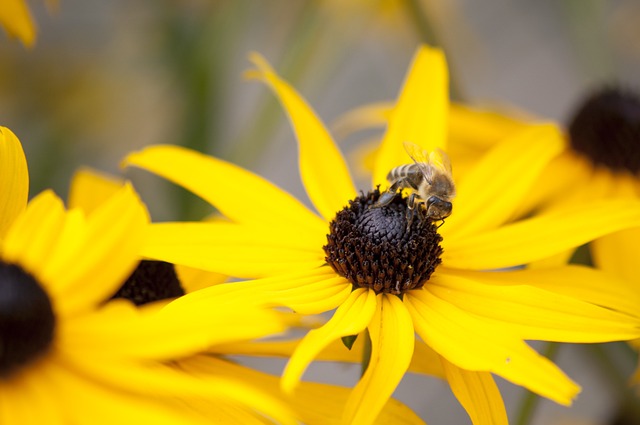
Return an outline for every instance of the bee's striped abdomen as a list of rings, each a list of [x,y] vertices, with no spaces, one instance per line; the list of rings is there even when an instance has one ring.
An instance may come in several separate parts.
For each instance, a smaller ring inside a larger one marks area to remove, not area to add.
[[[415,173],[415,169],[417,168],[415,164],[405,164],[391,169],[387,175],[387,179],[389,182],[393,182],[402,178],[408,177]]]

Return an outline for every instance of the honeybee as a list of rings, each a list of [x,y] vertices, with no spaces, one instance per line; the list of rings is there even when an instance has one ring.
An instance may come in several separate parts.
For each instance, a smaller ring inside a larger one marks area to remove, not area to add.
[[[453,180],[450,160],[444,151],[437,149],[431,152],[427,152],[417,145],[409,142],[404,142],[405,150],[414,162],[396,167],[390,170],[386,177],[391,185],[379,198],[373,207],[382,207],[391,203],[399,190],[408,189],[413,190],[407,201],[409,212],[409,226],[415,212],[415,207],[420,204],[424,204],[424,213],[427,219],[433,221],[443,220],[451,214],[452,208],[452,200],[455,195],[455,186]]]

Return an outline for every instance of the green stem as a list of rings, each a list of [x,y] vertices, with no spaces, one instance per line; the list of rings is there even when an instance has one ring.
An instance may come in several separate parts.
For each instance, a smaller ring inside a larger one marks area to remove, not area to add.
[[[287,81],[295,86],[308,69],[314,56],[315,50],[314,46],[319,40],[318,33],[322,27],[317,11],[312,3],[307,2],[302,7],[296,20],[296,24],[291,31],[291,45],[287,46],[284,55],[276,67],[281,75],[285,77]],[[226,156],[231,162],[249,164],[255,161],[260,155],[266,143],[274,134],[282,114],[277,101],[269,92],[262,99],[257,118],[247,129],[232,146],[232,151]]]
[[[619,354],[626,356],[631,350],[625,342],[602,344],[593,344],[589,345],[590,352],[595,359],[609,381],[609,385],[616,393],[619,403],[617,415],[621,423],[640,423],[640,403],[638,403],[638,397],[628,385],[628,381],[629,377],[617,367],[620,363],[619,358]],[[618,351],[617,355],[611,351]]]
[[[530,424],[540,400],[540,397],[536,394],[527,390],[520,407],[518,416],[515,425],[526,425]],[[546,357],[551,360],[556,356],[559,348],[559,344],[554,342],[549,342],[543,354]]]

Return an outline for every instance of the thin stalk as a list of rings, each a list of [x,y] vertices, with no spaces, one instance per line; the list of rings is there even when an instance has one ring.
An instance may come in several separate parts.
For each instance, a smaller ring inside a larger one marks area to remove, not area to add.
[[[434,30],[434,26],[430,20],[428,15],[422,3],[423,0],[405,0],[405,9],[418,35],[421,42],[427,44],[444,49],[443,43]],[[458,82],[457,73],[451,63],[448,64],[449,69],[450,91],[451,98],[458,101],[463,99],[462,91]]]

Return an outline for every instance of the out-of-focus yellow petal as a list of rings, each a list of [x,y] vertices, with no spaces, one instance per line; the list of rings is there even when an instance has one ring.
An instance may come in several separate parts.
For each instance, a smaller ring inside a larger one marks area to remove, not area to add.
[[[437,148],[446,150],[447,134],[447,118],[449,107],[448,88],[448,74],[446,60],[444,54],[441,50],[422,45],[416,52],[411,67],[390,118],[388,127],[383,140],[374,170],[373,179],[373,187],[379,184],[386,185],[386,175],[392,168],[410,161],[403,147],[403,142],[407,141],[417,144],[427,151],[431,151]]]
[[[554,208],[561,208],[572,203],[587,202],[594,199],[598,199],[607,192],[608,182],[604,183],[606,179],[593,180],[593,165],[575,154],[567,145],[564,151],[551,160],[538,178],[536,184],[532,186],[527,197],[521,200],[517,208],[516,215],[523,216],[543,207],[547,211]]]
[[[286,82],[279,77],[264,58],[256,53],[252,53],[249,58],[258,69],[245,72],[247,77],[260,79],[271,88],[282,104],[290,120],[298,141],[300,172],[306,190],[315,207],[327,221],[332,220],[337,212],[347,205],[348,201],[356,197],[356,191],[350,176],[348,168],[341,154],[324,125],[303,98]]]
[[[37,276],[42,275],[42,258],[48,258],[48,254],[56,251],[53,247],[59,235],[65,219],[64,207],[62,202],[52,191],[47,190],[32,199],[25,211],[15,219],[11,227],[7,232],[2,249],[3,261],[18,263],[27,268],[29,272]]]
[[[56,383],[50,387],[57,391],[51,391],[50,396],[56,399],[57,403],[64,408],[65,423],[86,423],[89,419],[93,425],[106,425],[122,422],[124,418],[132,423],[152,423],[160,425],[174,425],[179,424],[190,425],[210,423],[206,421],[201,421],[183,409],[178,410],[178,405],[170,403],[168,398],[164,403],[157,399],[145,398],[124,392],[114,391],[112,387],[90,379],[86,379],[75,371],[70,369],[68,364],[58,366],[45,369],[46,377]],[[103,372],[107,375],[116,369],[109,368]],[[104,371],[101,368],[96,368],[94,363],[92,371]],[[146,391],[141,394],[149,393]]]
[[[58,250],[49,254],[50,259],[43,273],[42,279],[56,283],[55,292],[64,302],[63,306],[66,312],[91,309],[115,293],[139,262],[139,255],[145,239],[149,217],[144,206],[130,184],[126,184],[100,207],[87,217],[86,225],[80,235],[82,243],[68,244],[72,249]],[[71,231],[62,233],[62,237],[70,241],[76,240],[80,226],[65,227]],[[107,266],[104,262],[105,257],[110,260]],[[71,210],[71,214],[79,210]]]
[[[43,371],[52,366],[46,362],[42,362],[32,367],[31,371],[4,381],[0,388],[0,423],[7,424],[32,424],[45,423],[55,425],[63,425],[68,424],[64,419],[64,408],[58,404],[56,398],[51,393],[50,389],[55,387],[56,382],[52,382]]]
[[[181,285],[185,292],[190,293],[214,285],[220,284],[228,280],[228,276],[223,274],[205,271],[203,270],[181,265],[175,265],[175,270]]]
[[[453,230],[445,236],[442,244],[444,251],[442,256],[443,264],[451,268],[486,270],[504,268],[521,265],[549,257],[576,247],[604,235],[624,229],[640,226],[640,201],[620,199],[618,200],[600,200],[588,203],[575,204],[511,224],[503,226],[497,229],[459,239],[454,238]]]
[[[590,247],[594,262],[597,267],[610,273],[626,280],[630,283],[640,287],[640,274],[637,267],[640,263],[640,251],[638,248],[638,241],[640,241],[640,227],[625,230],[601,237],[592,242]]]
[[[374,423],[380,412],[391,396],[407,370],[414,352],[415,335],[411,317],[402,302],[397,296],[389,294],[378,294],[377,299],[377,306],[373,317],[368,327],[372,345],[370,359],[365,373],[354,389],[346,405],[344,416],[344,423],[365,425]]]
[[[470,371],[491,372],[560,404],[569,405],[581,389],[573,382],[554,364],[534,351],[517,336],[502,327],[471,314],[433,295],[427,290],[415,290],[405,294],[404,303],[410,312],[417,332],[424,341],[447,360],[459,367]]]
[[[115,177],[87,168],[82,168],[75,173],[72,180],[69,191],[68,204],[69,209],[78,208],[82,209],[86,214],[90,214],[112,196],[124,185],[124,181]]]
[[[179,308],[165,309],[158,312],[155,308],[150,312],[146,308],[141,311],[123,300],[111,302],[97,313],[86,315],[82,321],[66,321],[59,329],[60,339],[64,342],[60,349],[70,356],[75,352],[100,357],[102,352],[108,352],[112,358],[134,358],[167,360],[204,351],[216,344],[228,343],[278,334],[286,329],[286,324],[282,318],[282,314],[234,297],[217,297],[215,307],[199,305],[192,306],[184,305]]]
[[[450,103],[448,134],[449,139],[448,150],[453,158],[456,153],[473,155],[477,156],[504,139],[522,130],[528,125],[527,121],[515,118],[497,111],[473,108],[462,104]]]
[[[376,127],[384,127],[387,123],[390,117],[394,107],[393,102],[378,102],[361,106],[346,113],[342,116],[331,126],[337,138],[340,139],[344,138],[355,132]]]
[[[345,336],[356,335],[367,327],[376,308],[376,297],[373,291],[361,288],[355,290],[338,308],[331,319],[323,326],[310,332],[301,340],[300,344],[289,361],[283,373],[281,385],[284,391],[290,393],[299,382],[302,375],[309,364],[321,350],[333,341]]]
[[[18,38],[27,47],[32,47],[35,41],[36,35],[36,30],[34,22],[25,0],[4,0],[0,12],[0,24],[7,32],[10,36]]]
[[[563,140],[558,128],[552,125],[530,126],[501,143],[484,155],[457,185],[457,195],[453,202],[453,214],[447,220],[446,226],[442,227],[443,237],[465,238],[467,235],[496,228],[513,217],[514,212],[521,200],[527,197],[531,187],[552,158],[560,153],[563,147]]]
[[[261,177],[232,164],[210,156],[178,146],[157,145],[130,154],[124,159],[123,166],[136,166],[156,174],[189,190],[220,210],[223,215],[238,223],[265,226],[275,225],[297,227],[302,231],[314,233],[326,231],[326,223],[291,195]],[[243,196],[239,188],[251,188],[251,197]]]
[[[163,397],[174,397],[178,393],[187,403],[190,398],[207,398],[246,404],[248,409],[255,409],[271,417],[278,423],[294,425],[298,423],[293,419],[293,413],[286,407],[282,401],[237,378],[230,376],[222,376],[216,373],[194,376],[176,369],[159,364],[144,368],[136,364],[119,363],[110,368],[96,368],[90,359],[75,355],[70,363],[70,367],[77,370],[99,382],[127,391]],[[197,356],[189,359],[190,363],[207,363],[216,360],[203,356]]]
[[[29,186],[29,177],[26,159],[20,142],[13,132],[5,127],[0,127],[0,241],[4,236],[8,228],[19,213],[23,211],[27,202]],[[0,10],[4,10],[6,6],[3,5]]]
[[[460,368],[441,357],[442,364],[448,381],[452,391],[460,403],[465,409],[474,425],[507,425],[508,421],[505,406],[498,388],[489,372],[478,372],[470,371]]]
[[[142,252],[145,257],[238,277],[249,278],[261,277],[284,272],[318,267],[325,263],[322,247],[326,242],[326,233],[314,234],[300,231],[296,229],[285,229],[272,226],[253,226],[219,222],[196,222],[194,223],[164,223],[152,224],[149,228],[149,238]]]
[[[630,339],[640,337],[640,319],[632,319],[626,315],[610,310],[616,305],[603,308],[572,297],[527,285],[517,285],[517,277],[511,286],[492,285],[490,276],[485,282],[485,274],[496,274],[483,272],[468,272],[464,277],[442,273],[429,279],[429,292],[467,312],[495,322],[496,326],[501,326],[524,339],[569,342],[605,342]],[[582,272],[572,276],[571,269],[561,269],[563,278],[579,283]],[[519,277],[529,272],[525,270],[515,274]],[[602,286],[606,287],[606,280],[601,280]]]
[[[504,272],[478,272],[447,269],[446,273],[470,279],[482,279],[482,283],[497,285],[528,285],[577,299],[615,311],[622,312],[632,317],[639,317],[640,294],[635,286],[627,281],[609,273],[578,265],[570,265],[561,267]]]

